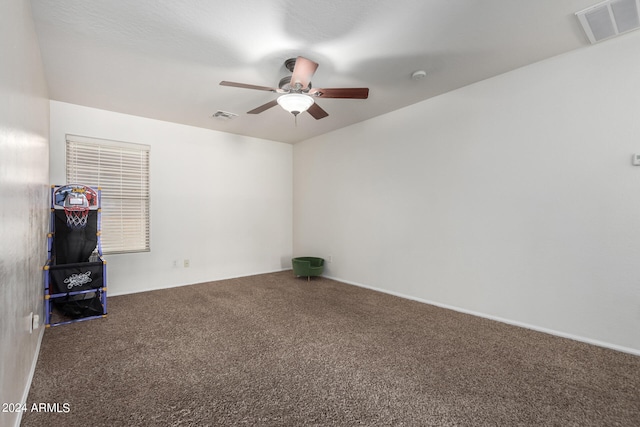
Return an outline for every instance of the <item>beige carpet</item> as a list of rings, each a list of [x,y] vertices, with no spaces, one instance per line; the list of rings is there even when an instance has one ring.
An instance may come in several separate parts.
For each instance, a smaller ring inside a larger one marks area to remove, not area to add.
[[[289,271],[109,298],[109,318],[50,328],[45,334],[22,426],[219,426],[254,425],[263,426],[509,426],[526,425],[573,426],[640,426],[640,357],[609,350],[415,302],[321,278],[306,282]],[[59,412],[30,412],[34,403],[59,404]]]

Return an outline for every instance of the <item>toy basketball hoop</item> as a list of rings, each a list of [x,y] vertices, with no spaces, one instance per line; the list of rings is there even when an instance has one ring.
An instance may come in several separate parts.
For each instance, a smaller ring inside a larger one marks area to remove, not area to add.
[[[89,211],[98,209],[98,200],[96,191],[87,186],[81,185],[68,185],[54,190],[54,209],[63,209],[66,217],[66,224],[70,229],[75,230],[86,228]]]
[[[79,208],[66,208],[65,206],[64,210],[66,217],[66,223],[69,228],[74,230],[81,229],[86,227],[89,209]]]

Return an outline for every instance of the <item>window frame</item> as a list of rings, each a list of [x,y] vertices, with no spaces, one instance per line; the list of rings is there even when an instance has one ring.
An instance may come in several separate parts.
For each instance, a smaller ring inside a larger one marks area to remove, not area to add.
[[[150,167],[151,147],[148,145],[67,134],[65,146],[65,171],[67,184],[81,184],[101,189],[101,246],[104,255],[115,254],[150,252],[151,248],[150,230],[151,226],[150,209],[151,204]]]

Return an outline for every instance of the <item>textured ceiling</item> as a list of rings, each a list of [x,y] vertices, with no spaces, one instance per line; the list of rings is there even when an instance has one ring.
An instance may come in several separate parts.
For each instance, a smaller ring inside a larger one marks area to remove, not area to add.
[[[593,0],[349,0],[247,0],[225,1],[197,0],[31,0],[51,100],[55,100],[156,119],[290,143],[334,130],[561,53],[590,45],[574,13],[597,2]],[[285,59],[301,55],[321,64],[312,80],[314,87],[370,87],[369,100],[317,99],[317,103],[330,114],[319,121],[304,112],[295,124],[293,116],[277,106],[257,115],[247,115],[248,111],[277,97],[275,93],[220,86],[222,80],[274,87],[289,73],[284,66]],[[218,109],[238,114],[235,119],[228,120],[211,117]],[[418,82],[409,78],[415,70],[425,70],[428,76]]]

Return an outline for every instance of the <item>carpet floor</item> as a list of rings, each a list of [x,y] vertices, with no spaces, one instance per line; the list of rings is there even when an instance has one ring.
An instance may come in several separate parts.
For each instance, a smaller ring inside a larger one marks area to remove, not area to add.
[[[287,271],[109,298],[109,318],[54,327],[46,330],[21,426],[234,426],[238,425],[279,426],[640,426],[640,357],[541,333],[321,278],[306,281]]]

